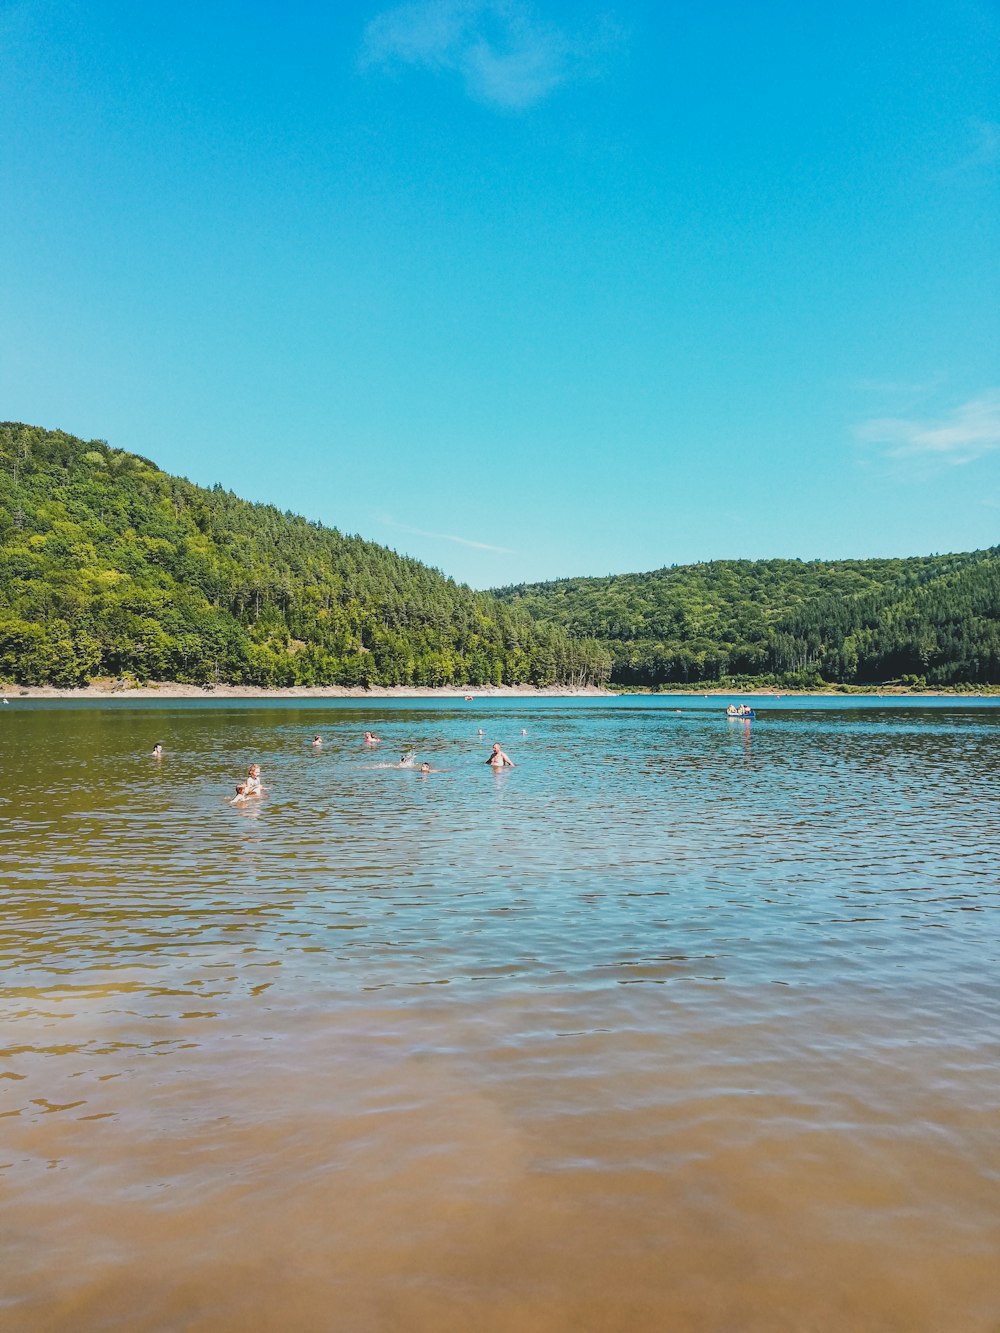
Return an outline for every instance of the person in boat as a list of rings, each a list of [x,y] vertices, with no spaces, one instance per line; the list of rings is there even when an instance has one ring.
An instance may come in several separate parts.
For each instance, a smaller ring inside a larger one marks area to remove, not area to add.
[[[495,768],[511,767],[515,766],[513,762],[502,749],[499,742],[494,742],[491,753],[486,762],[486,764]]]
[[[381,738],[370,731],[366,731],[364,734],[364,740],[366,745],[381,743]]]

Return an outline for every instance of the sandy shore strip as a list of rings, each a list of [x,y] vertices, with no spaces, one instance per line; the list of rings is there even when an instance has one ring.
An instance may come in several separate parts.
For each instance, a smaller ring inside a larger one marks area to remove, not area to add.
[[[450,698],[475,701],[490,698],[509,698],[614,697],[616,692],[594,687],[535,687],[531,685],[462,687],[454,686],[432,687],[404,686],[382,687],[301,686],[270,688],[247,685],[220,684],[209,687],[169,682],[154,682],[140,686],[126,685],[113,681],[96,681],[86,686],[70,688],[38,686],[0,685],[0,695],[10,698],[76,700],[101,699],[238,699],[242,698],[315,699],[363,698],[372,700],[387,699]]]
[[[448,699],[479,701],[490,699],[525,699],[647,697],[654,694],[664,700],[691,698],[742,698],[760,700],[791,698],[809,699],[882,697],[887,698],[950,698],[958,699],[997,698],[997,691],[913,690],[903,687],[884,686],[846,692],[833,688],[826,690],[725,689],[642,691],[619,691],[597,687],[507,685],[426,687],[422,686],[362,687],[321,686],[300,686],[276,688],[226,684],[210,686],[162,682],[139,685],[103,679],[81,687],[69,688],[0,684],[0,696],[10,699],[91,700],[138,699],[239,699],[243,698],[286,699]]]

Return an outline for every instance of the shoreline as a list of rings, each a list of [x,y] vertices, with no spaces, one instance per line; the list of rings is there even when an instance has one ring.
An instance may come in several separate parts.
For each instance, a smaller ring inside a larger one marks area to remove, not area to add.
[[[294,699],[386,699],[447,698],[480,700],[487,698],[614,697],[614,693],[597,687],[575,687],[563,686],[537,687],[528,685],[465,687],[374,686],[370,687],[318,686],[267,687],[219,684],[210,688],[173,682],[153,682],[147,685],[122,686],[114,682],[96,682],[86,686],[67,688],[48,686],[0,686],[0,695],[11,698],[72,700],[97,699],[230,699],[253,698]]]
[[[364,699],[377,700],[434,698],[479,701],[486,699],[607,698],[643,697],[678,698],[742,698],[759,700],[793,698],[934,698],[975,699],[1000,698],[996,690],[916,690],[898,686],[874,686],[869,689],[853,688],[850,692],[833,688],[824,690],[724,689],[719,688],[651,691],[629,690],[619,691],[593,686],[570,686],[492,685],[477,687],[441,686],[374,686],[370,687],[316,686],[268,687],[220,684],[210,688],[173,682],[153,682],[147,685],[123,685],[113,681],[101,681],[78,687],[0,685],[0,696],[11,699],[82,700],[145,699]]]

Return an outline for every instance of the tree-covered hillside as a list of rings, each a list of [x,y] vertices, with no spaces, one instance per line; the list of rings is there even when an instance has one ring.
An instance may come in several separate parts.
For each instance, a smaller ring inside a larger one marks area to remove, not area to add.
[[[1000,683],[1000,548],[972,553],[904,559],[821,561],[720,561],[615,577],[566,580],[501,589],[496,595],[534,618],[605,643],[615,657],[611,683],[641,685],[696,682],[736,677],[766,679],[790,686],[832,682],[867,684],[905,677],[932,685]]]
[[[536,627],[523,609],[471,591],[418,562],[266,505],[248,503],[218,486],[209,491],[161,471],[145,458],[63,434],[12,422],[0,424],[0,680],[68,686],[99,675],[200,683],[392,685],[396,684],[593,683],[607,679],[610,651],[593,641],[573,640],[558,626]]]
[[[96,676],[270,685],[560,683],[683,684],[737,677],[804,685],[824,681],[863,684],[903,678],[935,685],[1000,683],[1000,548],[966,554],[907,559],[827,562],[723,561],[599,579],[573,579],[478,594],[414,560],[265,505],[250,504],[218,486],[209,491],[164,473],[144,458],[60,433],[8,422],[0,425],[0,681],[73,685]]]

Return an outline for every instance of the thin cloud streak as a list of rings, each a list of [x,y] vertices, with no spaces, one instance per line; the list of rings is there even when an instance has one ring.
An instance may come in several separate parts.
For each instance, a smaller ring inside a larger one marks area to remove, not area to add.
[[[990,390],[956,407],[948,416],[936,420],[896,417],[873,418],[861,424],[856,433],[861,441],[883,446],[890,458],[935,460],[957,465],[965,464],[1000,449],[1000,390]]]
[[[941,174],[944,181],[956,181],[985,172],[990,172],[1000,164],[1000,123],[973,118],[967,122],[968,137],[970,142],[968,150],[963,158]]]
[[[939,390],[945,382],[945,376],[940,372],[925,381],[892,381],[873,379],[863,379],[854,383],[851,387],[858,392],[878,395],[909,398],[919,400]]]
[[[383,524],[398,531],[435,540],[443,540],[474,549],[501,554],[513,555],[517,553],[509,548],[465,538],[457,535],[429,531],[397,522],[388,516],[381,516]]]
[[[536,16],[525,0],[411,0],[378,14],[366,27],[360,61],[362,68],[411,66],[438,74],[451,74],[460,77],[470,98],[508,109],[529,107],[569,81],[585,75],[593,58],[618,37],[608,25],[597,39],[580,40]]]

